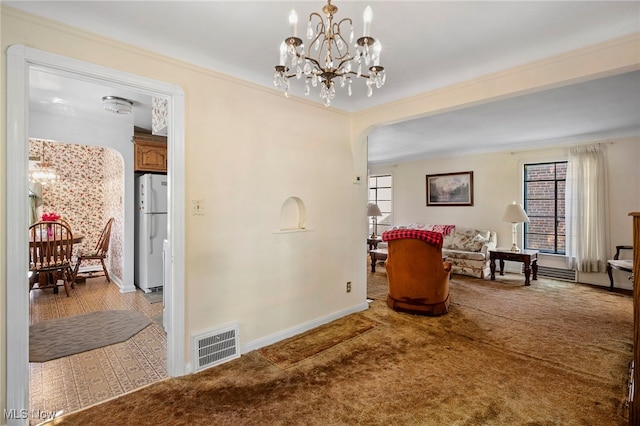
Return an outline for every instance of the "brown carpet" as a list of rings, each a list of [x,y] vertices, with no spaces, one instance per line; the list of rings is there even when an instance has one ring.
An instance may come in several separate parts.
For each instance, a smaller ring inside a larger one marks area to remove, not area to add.
[[[132,310],[110,310],[93,312],[85,314],[43,321],[31,325],[29,329],[29,362],[44,362],[114,344],[128,339],[149,325],[153,322],[144,315]]]
[[[300,335],[291,338],[274,345],[260,349],[259,354],[265,358],[283,368],[289,368],[299,362],[364,333],[379,325],[378,322],[359,314],[354,314],[316,328]]]
[[[388,291],[388,287],[387,274],[384,266],[380,265],[376,267],[376,273],[371,273],[369,268],[368,271],[367,298],[373,300],[379,300],[386,301]]]
[[[507,276],[496,281],[478,280],[454,275],[451,285],[450,313],[439,317],[424,317],[394,312],[381,300],[373,300],[369,310],[354,315],[378,322],[378,326],[283,369],[254,351],[228,363],[188,376],[165,380],[124,396],[55,420],[54,424],[82,425],[143,424],[180,425],[354,425],[624,425],[629,423],[625,406],[628,363],[632,358],[633,307],[631,297],[583,285],[541,279],[524,288],[521,275]],[[290,344],[285,341],[274,345],[275,350]]]

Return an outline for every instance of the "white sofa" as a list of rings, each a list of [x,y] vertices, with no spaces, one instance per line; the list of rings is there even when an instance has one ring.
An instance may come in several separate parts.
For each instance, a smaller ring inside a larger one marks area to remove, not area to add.
[[[489,249],[496,249],[497,241],[497,233],[491,230],[453,226],[415,224],[411,224],[406,226],[398,226],[393,228],[411,228],[429,230],[438,232],[445,228],[443,243],[442,253],[448,261],[452,262],[452,272],[456,274],[466,275],[478,278],[490,279],[490,266]]]

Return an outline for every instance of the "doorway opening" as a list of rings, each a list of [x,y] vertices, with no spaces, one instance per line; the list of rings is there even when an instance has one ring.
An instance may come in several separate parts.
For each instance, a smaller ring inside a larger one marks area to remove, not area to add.
[[[171,125],[167,133],[169,166],[168,170],[170,202],[168,209],[168,257],[166,297],[167,315],[167,370],[170,376],[178,376],[185,373],[184,346],[184,210],[184,95],[181,89],[174,85],[83,62],[14,44],[7,51],[7,103],[13,107],[7,109],[7,205],[12,207],[7,210],[7,246],[14,248],[7,251],[7,283],[25,282],[25,286],[7,285],[7,317],[12,319],[7,329],[7,388],[12,390],[7,396],[7,409],[23,410],[29,404],[29,366],[28,362],[29,344],[29,295],[25,272],[28,268],[28,259],[22,254],[27,253],[28,236],[29,204],[23,190],[28,187],[28,144],[30,118],[28,77],[32,69],[38,69],[69,78],[138,92],[167,99]],[[133,212],[128,220],[125,213],[124,232],[133,231]],[[125,195],[133,199],[133,180],[125,185]],[[124,157],[125,167],[133,166],[133,150]],[[124,258],[132,257],[133,246],[124,248]],[[133,282],[124,283],[125,287],[129,284],[133,288]]]

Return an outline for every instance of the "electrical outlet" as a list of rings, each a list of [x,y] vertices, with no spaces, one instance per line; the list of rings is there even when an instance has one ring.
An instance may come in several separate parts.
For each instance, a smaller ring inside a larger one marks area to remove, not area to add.
[[[349,280],[346,284],[346,292],[349,293],[351,292],[351,283]]]

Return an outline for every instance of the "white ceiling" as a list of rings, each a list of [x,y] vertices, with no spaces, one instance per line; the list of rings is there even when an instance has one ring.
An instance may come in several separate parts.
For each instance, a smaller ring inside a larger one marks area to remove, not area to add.
[[[518,150],[557,144],[574,144],[640,135],[640,71],[629,73],[491,103],[382,127],[372,132],[369,138],[369,164],[411,161],[428,158],[451,156],[457,153],[471,154],[495,151]]]
[[[352,98],[339,89],[332,107],[350,111],[357,111],[625,35],[640,32],[640,1],[447,1],[356,1],[334,0],[339,9],[335,19],[352,17],[356,34],[362,29],[362,12],[369,3],[375,14],[370,33],[384,44],[381,63],[387,71],[387,83],[368,98],[363,84],[355,84]],[[284,1],[65,1],[2,1],[7,5],[185,61],[271,87],[280,42],[289,34],[288,13],[294,7],[300,17],[298,33],[304,33],[308,13],[321,11],[324,1]],[[512,149],[537,145],[640,134],[640,74],[628,74],[437,115],[377,129],[369,137],[370,162],[381,163],[423,158],[461,150],[466,152]],[[134,99],[137,94],[107,93],[107,88],[75,90],[53,91],[32,85],[32,106],[51,104],[54,97],[70,106],[90,103],[108,94]],[[302,96],[302,83],[294,80],[292,94]],[[72,94],[91,96],[91,100],[81,100]],[[138,107],[144,107],[148,99],[137,99]],[[310,99],[320,101],[313,90]]]
[[[102,96],[115,96],[130,100],[133,104],[133,125],[151,131],[151,116],[152,100],[150,96],[139,93],[99,85],[85,81],[75,79],[48,71],[34,66],[30,72],[30,111],[60,114],[86,120],[100,120],[102,116],[113,119],[114,113],[105,111]]]

